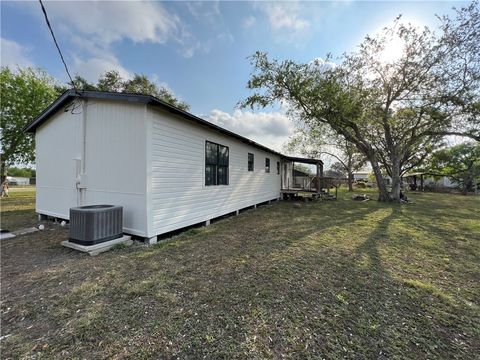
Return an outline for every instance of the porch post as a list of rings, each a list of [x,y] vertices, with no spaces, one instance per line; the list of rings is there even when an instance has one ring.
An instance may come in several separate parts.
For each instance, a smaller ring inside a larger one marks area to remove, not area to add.
[[[292,162],[292,187],[295,188],[295,172],[294,174],[295,168],[295,164],[296,163]]]
[[[316,168],[317,185],[317,194],[320,194],[321,189],[320,188],[321,184],[320,179],[320,165],[317,161]]]
[[[283,183],[284,181],[283,176],[284,178],[283,165],[284,167],[283,163],[283,159],[281,159],[280,164],[281,186],[280,190],[283,190],[284,186]]]

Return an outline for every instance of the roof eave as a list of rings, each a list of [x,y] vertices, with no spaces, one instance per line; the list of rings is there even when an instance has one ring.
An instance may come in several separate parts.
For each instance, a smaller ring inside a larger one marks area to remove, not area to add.
[[[51,115],[52,113],[57,111],[58,107],[62,105],[65,102],[69,100],[67,99],[74,95],[73,90],[67,90],[63,93],[43,111],[29,123],[23,127],[22,131],[26,133],[35,133],[37,127],[42,123],[44,119]]]
[[[141,103],[157,107],[163,110],[179,116],[221,133],[235,138],[245,143],[281,157],[288,160],[312,164],[324,163],[321,160],[315,159],[300,158],[287,156],[231,131],[214,124],[169,104],[151,95],[94,91],[83,91],[79,92],[72,89],[66,91],[33,120],[23,128],[23,132],[35,133],[36,129],[50,116],[57,111],[59,107],[66,103],[71,99],[75,97],[94,98],[108,100],[119,100],[137,103]]]

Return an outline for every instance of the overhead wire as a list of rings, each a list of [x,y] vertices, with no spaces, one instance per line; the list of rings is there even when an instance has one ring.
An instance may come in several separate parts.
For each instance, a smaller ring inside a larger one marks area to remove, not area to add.
[[[47,12],[43,3],[42,0],[38,0],[41,6],[42,11],[44,15],[47,26],[49,29],[56,47],[60,56],[62,62],[65,68],[67,74],[70,80],[70,84],[73,88],[76,94],[80,95],[77,89],[70,73],[67,65],[56,38],[50,22],[48,17]],[[72,112],[72,114],[74,110],[79,107],[79,105],[75,105],[75,100],[73,104]],[[68,107],[65,111],[67,111]]]

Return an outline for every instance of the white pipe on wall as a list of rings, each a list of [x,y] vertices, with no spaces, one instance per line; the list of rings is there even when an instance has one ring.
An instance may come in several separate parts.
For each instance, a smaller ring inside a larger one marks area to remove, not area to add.
[[[76,164],[76,177],[77,199],[77,206],[82,206],[84,205],[86,186],[85,182],[86,168],[86,143],[87,109],[87,99],[82,99],[82,117],[81,121],[80,142],[80,157],[75,158]]]

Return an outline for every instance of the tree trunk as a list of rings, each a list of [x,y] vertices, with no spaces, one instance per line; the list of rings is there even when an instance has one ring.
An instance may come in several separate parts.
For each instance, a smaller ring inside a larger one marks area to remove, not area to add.
[[[5,178],[7,175],[7,165],[5,161],[3,155],[0,160],[0,171],[1,181],[3,182]]]
[[[348,181],[348,186],[349,192],[353,192],[353,168],[352,170],[353,165],[352,164],[353,160],[352,158],[353,156],[350,152],[348,155],[347,165]]]
[[[373,155],[368,157],[371,164],[376,180],[379,191],[379,196],[378,200],[384,202],[392,201],[386,185],[379,165],[375,155]]]
[[[400,163],[398,158],[394,157],[392,159],[392,169],[391,173],[392,181],[391,200],[396,201],[400,201],[401,184],[400,167]]]
[[[353,192],[353,174],[352,172],[348,172],[348,190],[349,192]]]

